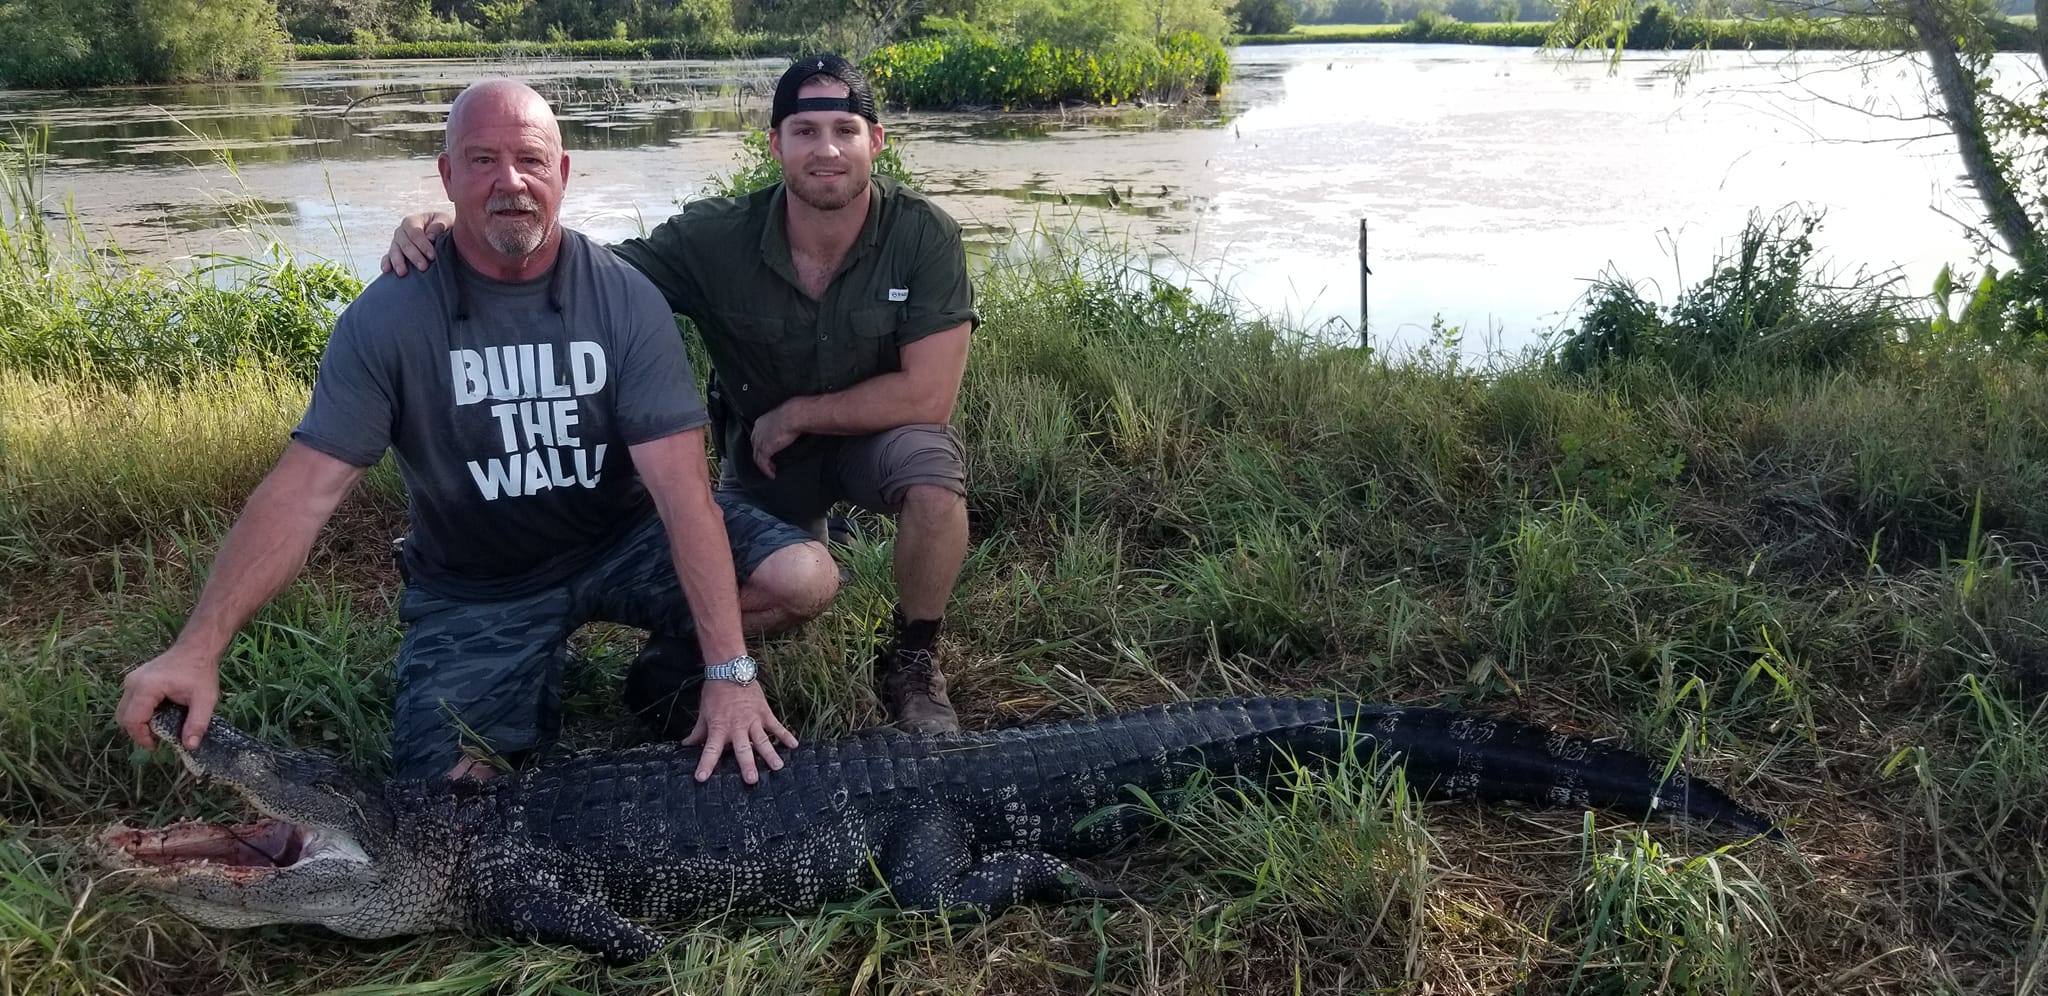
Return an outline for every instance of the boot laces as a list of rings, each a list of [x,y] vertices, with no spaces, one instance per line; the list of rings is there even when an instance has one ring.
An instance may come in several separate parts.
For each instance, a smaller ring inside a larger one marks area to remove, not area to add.
[[[918,683],[922,687],[927,698],[937,701],[936,681],[937,677],[936,657],[933,651],[926,649],[902,649],[898,648],[894,655],[899,672]]]

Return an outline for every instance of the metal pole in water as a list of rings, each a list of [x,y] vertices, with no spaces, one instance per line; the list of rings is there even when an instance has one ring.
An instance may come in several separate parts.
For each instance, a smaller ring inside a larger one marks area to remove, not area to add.
[[[1367,331],[1367,323],[1369,312],[1369,278],[1371,274],[1368,261],[1368,219],[1360,217],[1358,251],[1360,267],[1360,318],[1359,329],[1361,340],[1361,346],[1369,348],[1369,337]]]

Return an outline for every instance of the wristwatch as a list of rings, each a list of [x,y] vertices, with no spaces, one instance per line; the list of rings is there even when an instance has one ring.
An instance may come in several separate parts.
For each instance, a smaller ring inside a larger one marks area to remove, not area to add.
[[[751,656],[743,654],[721,664],[707,665],[703,673],[707,680],[723,680],[735,682],[743,687],[749,685],[755,680],[757,673],[757,662]]]

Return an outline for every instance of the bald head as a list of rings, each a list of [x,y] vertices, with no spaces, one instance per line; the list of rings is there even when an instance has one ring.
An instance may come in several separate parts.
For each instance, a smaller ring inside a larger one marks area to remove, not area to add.
[[[546,100],[537,92],[522,82],[503,77],[481,81],[464,89],[451,104],[446,123],[444,148],[450,151],[459,149],[461,140],[468,130],[482,124],[511,123],[536,127],[551,140],[556,151],[561,149],[561,138],[558,124]]]
[[[469,86],[450,105],[440,166],[444,187],[457,212],[453,235],[464,257],[486,272],[503,280],[523,279],[552,265],[559,242],[557,217],[570,168],[557,123],[545,99],[525,84],[509,79],[491,79]]]

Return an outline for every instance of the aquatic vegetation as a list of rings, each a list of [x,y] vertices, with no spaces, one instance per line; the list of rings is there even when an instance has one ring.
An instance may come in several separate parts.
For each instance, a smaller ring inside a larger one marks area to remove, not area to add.
[[[1229,75],[1229,57],[1220,42],[1183,31],[1152,42],[1123,38],[1100,50],[1055,47],[1045,43],[1007,44],[985,39],[953,37],[901,43],[876,49],[862,60],[862,67],[884,100],[905,107],[943,109],[974,105],[1016,109],[1050,107],[1073,101],[1109,105],[1138,101],[1177,102],[1218,94]]]
[[[271,242],[266,257],[207,255],[192,270],[180,272],[137,265],[122,257],[117,247],[93,244],[69,210],[50,204],[39,179],[48,152],[33,133],[12,144],[0,139],[0,202],[14,223],[0,228],[0,363],[13,370],[50,375],[69,374],[120,387],[140,381],[173,382],[198,374],[250,368],[273,368],[309,381],[316,368],[334,315],[362,289],[356,277],[332,262],[301,263],[279,243]]]

